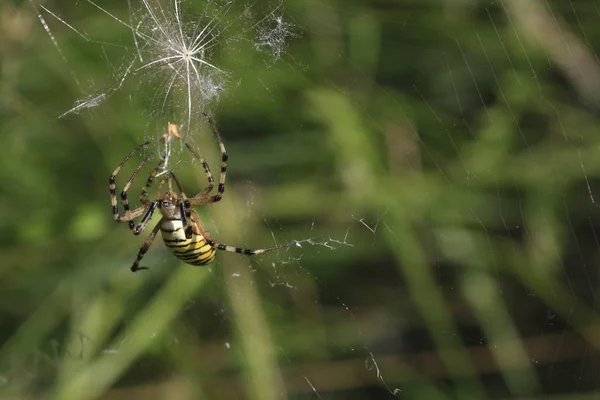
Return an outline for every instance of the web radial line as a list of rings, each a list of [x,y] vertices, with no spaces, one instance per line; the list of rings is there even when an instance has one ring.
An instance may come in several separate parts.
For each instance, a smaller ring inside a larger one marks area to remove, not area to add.
[[[135,32],[132,29],[132,35],[134,42],[138,55],[140,62],[143,62],[143,59],[139,45]],[[129,23],[132,27],[134,25],[133,24],[131,0],[127,0],[128,10],[129,19]],[[135,29],[137,30],[141,23],[141,21]]]
[[[107,96],[108,95],[104,93],[100,93],[102,94],[95,96],[92,98],[82,102],[79,104],[60,115],[58,118],[63,118],[63,117],[72,113],[75,113],[85,108],[90,108],[104,100]]]
[[[166,62],[169,60],[174,59],[181,59],[181,56],[171,56],[167,57],[155,60],[137,68],[135,71],[137,72],[138,71],[146,68],[159,63]]]
[[[193,68],[199,83],[203,82],[202,81],[200,74],[194,63],[191,63],[192,67]]]
[[[68,65],[67,59],[59,45],[55,37],[52,33],[49,26],[44,18],[38,8],[38,4],[36,4],[33,0],[29,0],[36,13],[38,18],[42,25],[52,42],[58,53],[65,64]],[[70,74],[73,78],[79,88],[81,88],[81,84],[79,80],[73,71],[74,70],[69,70]],[[65,115],[66,115],[71,111],[69,111],[58,117],[60,118]]]
[[[478,85],[477,86],[477,81],[471,67],[459,41],[460,40],[454,39],[460,51],[468,72],[476,90],[480,101],[483,106],[490,121],[494,124],[494,122],[489,110],[485,105],[486,103],[483,97],[483,95]]]
[[[216,70],[222,73],[224,73],[224,71],[209,63],[205,61],[192,56],[189,58],[191,59],[198,62],[202,64],[204,64],[215,69]]]
[[[181,63],[181,66],[177,69],[173,68],[173,63],[166,64],[173,70],[173,72],[176,76],[177,77],[183,79],[185,78],[183,74],[181,72],[182,67],[187,64],[184,60],[179,60],[175,62],[177,63]]]
[[[225,31],[229,29],[233,24],[234,23],[240,19],[241,19],[241,15],[239,15],[239,16],[235,18],[228,24],[224,27],[222,31]],[[208,41],[202,46],[199,47],[198,50],[205,46],[207,44],[219,38],[220,34],[216,35],[215,35]],[[198,35],[196,40],[193,42],[195,43],[197,39],[201,37],[205,29],[213,22],[211,21],[203,31]],[[220,14],[223,14],[227,12],[229,8],[227,8],[227,10]],[[194,54],[197,50],[195,51],[190,52]],[[208,33],[212,33],[211,29]],[[216,18],[220,15],[218,15],[214,17]],[[229,2],[230,6],[231,2]],[[216,29],[216,27],[214,28],[213,29]]]
[[[270,12],[258,21],[255,24],[248,28],[244,29],[244,32],[248,32],[250,30],[254,28],[269,18],[269,17],[274,16],[276,11],[283,6],[283,0],[281,0],[279,4]]]
[[[475,30],[476,35],[480,45],[493,77],[499,92],[507,107],[512,118],[529,153],[531,154],[532,152],[530,147],[526,136],[523,131],[515,113],[512,109],[510,102],[503,91],[502,86],[493,66],[493,64],[488,54],[484,44],[479,33]]]
[[[229,9],[229,5],[226,10],[216,15],[207,25],[196,37],[196,38],[192,44],[190,53],[195,54],[201,49],[207,47],[205,46],[214,41],[220,37],[220,34],[216,34],[206,42],[202,45],[202,38],[213,32],[214,29],[216,29],[216,26],[207,32],[207,35],[203,35],[207,28],[208,29],[214,21],[216,19],[221,15],[226,14]],[[241,15],[234,19],[234,20],[223,28],[223,31],[226,31],[235,22],[241,18]]]
[[[156,45],[161,45],[161,42],[157,39],[142,32],[136,29],[137,28],[130,27],[130,28],[134,34],[134,35],[138,35],[142,40],[149,42],[151,42]]]
[[[196,76],[198,83],[199,87],[202,83],[202,79],[198,69],[196,67],[193,63],[191,65],[196,75]]]
[[[148,13],[156,26],[162,33],[169,42],[171,42],[170,37],[170,36],[163,27],[163,26],[158,19],[152,8],[148,2],[147,0],[143,0],[144,7],[145,7]]]
[[[179,73],[179,70],[175,70],[173,75],[167,87],[166,91],[161,107],[161,113],[164,113],[164,111],[166,104],[167,100],[177,78]],[[183,67],[181,65],[180,69]]]
[[[216,41],[216,39],[218,39],[220,35],[213,35],[209,40],[204,43],[202,41],[206,36],[202,38],[202,39],[194,48],[190,53],[193,55],[197,54],[199,51],[208,49],[205,46],[212,42]]]
[[[221,16],[223,16],[228,12],[230,8],[232,3],[228,1],[228,5],[224,7],[222,11],[217,14],[198,35],[190,47],[194,49],[190,53],[194,54],[200,49],[205,46],[200,46],[201,40],[198,44],[198,39],[202,38],[204,33],[212,24],[215,20]],[[240,16],[236,17],[233,21],[224,27],[223,31],[227,30],[232,24],[241,18],[241,14]],[[218,38],[221,34],[217,34],[207,42],[206,41],[205,45]],[[206,33],[208,34],[212,33],[216,26],[210,30]]]
[[[123,84],[129,75],[135,63],[135,58],[132,59],[132,60],[125,71],[125,73],[123,74],[115,91],[121,88]]]
[[[80,32],[71,25],[51,11],[44,6],[43,5],[39,5],[40,9],[41,8],[51,15],[66,26],[72,30],[80,36],[85,40],[88,41],[92,41],[86,36]]]
[[[165,22],[164,27],[165,25],[165,29],[169,28],[171,26],[170,19],[171,16],[169,12],[165,12],[165,11],[162,6],[162,2],[160,1],[156,1],[157,7],[160,12],[160,14]],[[179,40],[176,33],[170,32],[169,41],[173,43],[174,46],[178,46],[180,47],[180,51],[184,51],[185,49],[185,44],[183,39],[181,43],[177,43],[178,39]]]
[[[205,51],[209,50],[213,48],[217,45],[217,42],[214,42],[215,41],[212,39],[204,45],[199,48],[196,52],[191,52],[192,55],[194,55],[200,52],[201,51]],[[209,42],[213,42],[210,46],[206,46],[206,44],[211,43]],[[218,39],[214,37],[212,37],[215,39]]]
[[[167,33],[159,21],[154,12],[150,6],[147,0],[143,0],[143,3],[150,16],[159,30],[160,30],[165,38],[170,44],[175,45],[177,44],[173,42],[171,36]],[[155,39],[157,43],[159,43],[159,41]],[[87,0],[85,1],[89,1],[91,0]]]
[[[179,0],[173,0],[175,8],[175,13],[177,24],[181,38],[182,45],[185,51],[186,50],[187,50],[182,28],[182,24],[181,22],[179,6],[180,2]]]
[[[191,126],[191,108],[192,104],[191,93],[190,72],[189,64],[190,63],[186,64],[187,82],[188,105],[188,115],[187,128],[186,126],[187,133],[189,133]]]
[[[518,73],[517,72],[516,68],[515,68],[513,60],[509,53],[505,43],[504,42],[496,24],[488,8],[486,11],[488,15],[488,17],[491,22],[497,37],[500,42],[503,49],[505,55],[508,60],[512,70],[513,70],[516,79],[520,86],[522,83]]]
[[[38,5],[41,8],[60,22],[76,33],[87,42],[104,45],[104,46],[108,46],[120,48],[128,48],[125,46],[116,44],[108,42],[93,40],[89,37],[84,34],[71,25],[47,8],[42,5]],[[37,9],[36,8],[36,12],[38,12],[38,17],[44,26],[45,29],[51,38],[53,38],[45,21]],[[55,44],[58,46],[58,43]]]
[[[535,80],[538,90],[544,99],[545,100],[541,86],[539,82],[538,75],[536,72],[528,53],[516,27],[515,23],[512,20],[511,16],[510,11],[506,6],[504,0],[500,0],[500,3],[505,14],[508,20],[511,27],[513,33],[517,39],[517,41],[530,68],[533,73],[533,79]]]
[[[84,0],[88,3],[99,9],[101,11],[129,29],[136,34],[141,36],[142,37],[146,40],[153,41],[158,44],[160,42],[154,38],[143,33],[137,30],[114,15],[101,7],[92,1],[90,0]]]
[[[220,36],[220,34],[214,34],[210,39],[203,43],[202,41],[198,42],[198,43],[190,53],[192,54],[196,54],[198,52],[203,49],[207,49],[213,47],[216,43],[207,48],[206,46],[212,42],[215,42]],[[211,32],[213,31],[209,31],[209,35]]]
[[[229,2],[225,7],[216,14],[195,38],[190,47],[191,49],[195,48],[198,42],[198,40],[202,38],[205,31],[211,27],[215,21],[223,15],[225,15],[229,10],[231,6],[231,2]],[[215,26],[214,27],[206,33],[211,33],[214,28],[215,30]],[[190,52],[195,53],[194,49]]]
[[[204,32],[212,22],[212,19],[211,21],[200,33],[194,41],[193,51],[190,53],[194,54],[199,50],[206,46],[209,43],[219,38],[220,34],[215,35],[203,45],[200,44],[201,42],[196,45],[197,40],[202,37],[202,35]],[[222,31],[227,31],[232,24],[241,18],[241,15],[237,17],[227,25],[224,27]],[[207,34],[211,34],[213,30],[210,30]],[[213,20],[219,16],[220,15],[218,15],[213,18]],[[216,27],[212,28],[216,30]]]
[[[217,15],[212,18],[209,22],[196,37],[192,43],[190,47],[192,48],[191,53],[195,53],[198,49],[197,48],[197,46],[202,41],[198,39],[202,39],[205,31],[211,26],[216,19],[220,16],[221,12],[220,11]],[[212,32],[212,29],[207,32],[208,34]]]

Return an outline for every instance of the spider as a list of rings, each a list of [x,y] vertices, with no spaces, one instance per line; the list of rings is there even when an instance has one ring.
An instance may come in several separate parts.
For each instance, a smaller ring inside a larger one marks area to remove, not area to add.
[[[134,235],[142,234],[157,208],[162,217],[142,245],[130,270],[134,272],[149,268],[139,265],[160,230],[165,244],[177,258],[191,265],[202,266],[214,261],[217,250],[253,255],[292,246],[295,242],[259,249],[247,249],[229,246],[215,241],[202,223],[198,214],[191,206],[210,204],[220,201],[224,193],[228,156],[224,145],[212,119],[208,117],[212,130],[218,141],[222,157],[217,194],[210,194],[214,187],[214,180],[207,162],[186,143],[185,145],[195,159],[201,163],[208,180],[208,186],[193,197],[187,197],[180,183],[172,171],[168,171],[157,187],[158,194],[166,181],[169,189],[155,200],[147,200],[148,191],[153,181],[165,167],[165,157],[161,159],[147,180],[140,197],[141,206],[131,210],[127,198],[127,193],[140,169],[154,156],[150,154],[141,161],[124,187],[120,195],[124,211],[123,216],[119,212],[115,179],[121,168],[132,156],[151,142],[146,142],[133,149],[115,169],[109,179],[110,198],[114,220],[118,222],[128,222],[129,228]],[[170,124],[165,141],[174,136],[179,137],[176,125]],[[142,215],[140,222],[136,225],[133,220]],[[174,192],[172,185],[173,180],[179,193]]]

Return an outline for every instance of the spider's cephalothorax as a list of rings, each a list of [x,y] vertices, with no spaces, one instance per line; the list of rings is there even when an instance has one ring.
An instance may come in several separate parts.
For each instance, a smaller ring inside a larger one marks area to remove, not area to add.
[[[115,179],[122,166],[135,154],[150,143],[145,143],[133,149],[117,167],[109,178],[110,197],[114,219],[118,222],[128,222],[130,229],[134,235],[139,235],[143,231],[157,209],[161,213],[162,217],[140,249],[136,259],[131,268],[133,272],[148,268],[138,266],[141,260],[150,247],[160,229],[164,242],[180,260],[193,265],[204,265],[214,261],[216,250],[220,250],[248,255],[252,255],[291,246],[296,242],[253,250],[229,246],[215,242],[210,234],[203,225],[198,214],[191,206],[196,205],[202,205],[218,202],[222,197],[224,191],[228,156],[223,143],[213,121],[209,117],[209,122],[218,141],[222,155],[221,167],[217,194],[210,195],[214,187],[214,181],[207,162],[186,143],[186,147],[201,164],[208,179],[208,186],[195,196],[188,198],[175,175],[171,171],[165,172],[166,177],[161,180],[158,186],[159,190],[167,182],[168,190],[156,200],[152,201],[147,199],[149,189],[153,181],[165,168],[165,160],[161,160],[147,180],[145,187],[140,197],[141,206],[131,211],[128,203],[127,192],[140,169],[151,159],[152,154],[146,156],[134,171],[120,195],[124,211],[123,216],[119,213]],[[173,191],[172,182],[177,186],[179,194]],[[133,220],[142,215],[140,222],[136,225]],[[176,129],[175,125],[169,124],[169,129]]]
[[[181,205],[186,206],[177,197],[176,193],[168,191],[159,202],[157,206],[163,217],[158,225],[162,235],[164,243],[169,247],[175,256],[187,263],[194,265],[204,265],[214,260],[216,251],[206,238],[206,231],[202,234],[201,224],[197,214],[194,210],[185,217],[185,211],[182,212]],[[187,218],[191,218],[191,235],[186,233],[186,226],[185,222]],[[213,245],[214,241],[210,240]]]

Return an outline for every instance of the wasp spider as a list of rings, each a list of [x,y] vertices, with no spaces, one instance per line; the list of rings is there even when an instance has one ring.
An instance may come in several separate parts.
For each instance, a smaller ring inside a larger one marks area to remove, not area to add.
[[[225,245],[215,241],[202,223],[197,212],[191,206],[209,204],[221,201],[224,191],[228,156],[224,145],[212,119],[207,118],[219,143],[222,156],[218,188],[216,194],[210,194],[214,187],[214,180],[207,162],[186,143],[186,146],[191,153],[202,165],[208,180],[208,186],[194,197],[187,197],[180,183],[172,171],[168,171],[158,185],[158,194],[166,181],[169,189],[155,200],[147,200],[148,191],[155,178],[164,170],[165,164],[163,157],[148,178],[140,197],[141,206],[131,210],[127,198],[127,193],[139,171],[154,155],[148,154],[136,168],[120,194],[124,211],[123,216],[119,212],[115,179],[123,165],[136,153],[149,144],[149,142],[144,143],[131,151],[116,168],[109,179],[110,197],[114,219],[118,222],[128,222],[129,228],[134,235],[141,234],[157,209],[163,216],[154,228],[140,249],[131,269],[134,272],[148,268],[139,266],[141,260],[152,244],[160,229],[164,243],[180,260],[192,265],[202,266],[214,261],[216,250],[252,255],[292,246],[295,242],[259,249],[247,249]],[[179,137],[175,125],[169,124],[168,140],[171,135]],[[173,192],[172,181],[174,181],[179,193]],[[140,222],[136,225],[133,220],[142,215]]]

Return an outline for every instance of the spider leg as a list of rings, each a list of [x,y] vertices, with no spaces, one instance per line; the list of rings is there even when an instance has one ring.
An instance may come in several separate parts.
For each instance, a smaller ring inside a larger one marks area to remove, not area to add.
[[[204,197],[213,190],[214,186],[214,179],[211,172],[208,164],[202,156],[201,156],[194,150],[191,147],[188,143],[184,143],[187,148],[198,161],[201,162],[208,180],[208,186],[201,192],[194,197]]]
[[[121,193],[121,198],[122,202],[125,212],[126,221],[129,221],[129,225],[130,229],[133,229],[133,223],[132,219],[135,218],[130,216],[131,214],[127,197],[127,193],[133,181],[142,167],[152,158],[153,154],[151,153],[143,159],[141,163],[138,165],[134,171],[124,187]],[[148,204],[143,204],[140,208],[144,209],[147,208]]]
[[[148,192],[149,189],[152,184],[154,179],[160,172],[160,171],[164,169],[165,164],[165,160],[166,159],[162,158],[154,169],[151,175],[147,178],[145,186],[141,193],[139,200],[145,206],[148,202],[147,198]]]
[[[148,250],[151,246],[157,234],[160,229],[161,222],[158,222],[150,234],[146,239],[143,244],[138,253],[136,259],[131,267],[131,272],[136,272],[140,270],[149,269],[148,267],[140,267],[139,264],[142,259]]]
[[[146,142],[141,145],[133,149],[121,162],[113,172],[109,178],[109,182],[110,198],[113,214],[114,219],[119,222],[123,221],[127,221],[136,217],[143,213],[144,208],[142,207],[130,212],[128,215],[122,216],[119,215],[118,204],[118,200],[116,194],[116,185],[115,180],[116,176],[119,172],[122,167],[134,154],[150,143]]]
[[[284,248],[290,247],[297,244],[296,241],[284,244],[269,247],[258,249],[249,249],[245,248],[235,247],[212,241],[207,241],[207,243],[217,250],[236,253],[240,254],[251,255],[261,254],[267,252]]]
[[[168,182],[169,190],[170,191],[171,191],[171,187],[170,189],[171,184],[170,179],[170,175],[169,177],[161,179],[158,185],[157,186],[156,191],[157,197],[160,197],[162,188],[164,185],[164,184]]]
[[[216,127],[214,122],[211,117],[207,116],[209,122],[212,128],[213,132],[217,138],[222,155],[220,174],[218,189],[218,194],[210,197],[212,203],[221,200],[225,187],[225,182],[228,163],[228,155],[225,148],[224,144]]]
[[[214,249],[229,252],[248,255],[253,255],[260,254],[271,251],[289,247],[296,245],[298,243],[295,241],[284,244],[269,247],[257,249],[250,249],[231,246],[221,243],[216,242],[200,221],[199,217],[195,210],[192,210],[193,218],[199,234],[203,236],[207,243]]]
[[[223,142],[212,118],[205,114],[217,139],[220,149],[222,155],[221,160],[221,166],[219,178],[218,192],[216,195],[208,196],[208,193],[213,190],[214,180],[207,164],[202,157],[200,157],[186,142],[186,146],[194,156],[196,158],[203,163],[204,169],[209,181],[209,186],[204,190],[195,196],[189,199],[192,206],[193,205],[202,205],[217,202],[221,200],[225,189],[225,183],[228,164],[228,155]]]
[[[135,235],[139,235],[145,228],[151,219],[159,203],[160,202],[156,201],[151,203],[150,204],[148,208],[148,209],[139,224],[132,229],[132,233]]]
[[[109,179],[109,186],[111,202],[113,213],[113,218],[118,222],[128,222],[129,229],[135,234],[139,234],[141,231],[136,228],[133,220],[147,211],[150,206],[145,199],[142,201],[143,205],[131,211],[127,197],[127,193],[133,181],[142,167],[149,161],[153,154],[150,154],[142,160],[142,161],[136,168],[120,194],[121,199],[125,212],[124,216],[119,214],[118,206],[118,202],[116,194],[116,187],[115,178],[124,164],[137,152],[147,145],[150,142],[146,142],[132,150],[122,161],[113,172]]]

